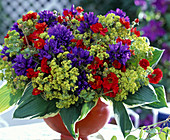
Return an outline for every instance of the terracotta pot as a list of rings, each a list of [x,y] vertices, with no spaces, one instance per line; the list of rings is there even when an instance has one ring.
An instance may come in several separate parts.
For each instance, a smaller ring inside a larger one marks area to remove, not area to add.
[[[99,99],[96,106],[89,112],[85,118],[77,122],[76,125],[75,130],[76,128],[76,132],[79,132],[79,139],[84,140],[88,140],[88,136],[98,131],[109,121],[110,115],[110,109],[109,105],[101,101],[101,99]],[[74,140],[74,139],[68,131],[65,126],[62,120],[60,115],[58,113],[56,116],[47,118],[45,119],[44,120],[50,128],[51,128],[57,132],[61,133],[61,140]]]

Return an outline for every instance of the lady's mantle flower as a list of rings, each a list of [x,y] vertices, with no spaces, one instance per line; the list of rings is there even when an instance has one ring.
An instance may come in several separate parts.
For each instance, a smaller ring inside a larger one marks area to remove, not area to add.
[[[108,32],[108,29],[107,28],[103,28],[103,25],[101,23],[97,23],[95,24],[94,24],[90,26],[91,30],[95,33],[99,33],[104,36],[107,35],[104,33]]]
[[[56,25],[53,27],[49,28],[48,33],[51,38],[52,35],[55,36],[55,41],[57,42],[55,42],[57,46],[58,49],[61,45],[68,47],[68,46],[71,42],[70,41],[75,37],[71,34],[73,33],[68,29],[66,28],[68,27],[59,24],[57,25]]]
[[[151,83],[156,84],[162,79],[163,75],[162,71],[160,70],[162,69],[156,68],[158,69],[154,69],[154,71],[150,74],[148,76],[150,84]]]
[[[129,58],[130,60],[131,53],[127,44],[126,43],[123,47],[122,42],[118,42],[117,44],[111,44],[113,45],[109,44],[110,50],[106,52],[111,56],[109,57],[113,63],[114,60],[118,60],[121,64],[125,65],[125,63],[126,63]]]
[[[11,67],[14,68],[15,72],[17,75],[17,76],[21,75],[25,75],[25,77],[27,72],[25,71],[29,68],[35,68],[36,64],[33,60],[31,56],[29,59],[25,59],[23,55],[21,54],[19,54],[19,56],[18,54],[14,60],[15,64]]]
[[[148,25],[144,27],[141,29],[144,33],[143,36],[147,36],[151,41],[154,41],[159,37],[163,36],[166,32],[165,31],[161,26],[162,26],[162,22],[160,21],[151,20],[148,24]]]
[[[143,68],[145,69],[143,70],[147,70],[147,67],[150,66],[149,61],[145,59],[143,59],[139,61],[139,65]]]
[[[111,10],[104,16],[106,16],[111,13],[113,13],[117,16],[120,16],[120,18],[124,18],[125,20],[125,21],[129,22],[130,21],[128,16],[125,15],[127,14],[120,9],[118,8],[115,10],[117,11]]]

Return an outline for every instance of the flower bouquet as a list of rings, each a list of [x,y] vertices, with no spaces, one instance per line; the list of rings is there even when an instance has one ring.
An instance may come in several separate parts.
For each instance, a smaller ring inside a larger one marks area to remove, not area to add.
[[[1,51],[0,68],[2,72],[0,75],[1,80],[6,80],[7,82],[4,86],[0,88],[0,113],[15,104],[17,107],[13,116],[15,118],[45,118],[52,117],[59,113],[67,129],[74,138],[76,137],[75,128],[75,123],[83,118],[92,110],[99,98],[103,98],[112,102],[116,121],[125,137],[129,134],[132,128],[132,124],[126,111],[126,107],[140,106],[154,108],[167,107],[165,96],[164,87],[158,84],[163,75],[161,69],[155,68],[164,51],[151,46],[148,39],[140,36],[140,33],[136,27],[139,23],[139,19],[135,19],[130,25],[130,20],[126,13],[119,9],[109,11],[106,15],[96,15],[92,12],[86,13],[81,6],[76,8],[72,5],[71,9],[64,9],[62,15],[56,11],[50,11],[44,10],[39,13],[33,12],[29,12],[16,22],[8,32],[4,39],[3,49]]]

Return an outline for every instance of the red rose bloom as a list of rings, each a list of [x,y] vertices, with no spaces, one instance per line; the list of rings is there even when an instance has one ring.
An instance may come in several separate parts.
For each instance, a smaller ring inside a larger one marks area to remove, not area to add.
[[[103,82],[104,81],[102,81],[100,76],[94,76],[93,78],[96,80],[94,82],[90,81],[89,83],[93,89],[97,89],[102,87],[101,86]]]
[[[148,76],[150,84],[151,83],[156,84],[162,79],[163,75],[162,71],[160,70],[162,69],[156,68],[158,69],[154,69],[154,71],[150,74]]]
[[[95,70],[99,68],[100,66],[103,67],[103,60],[101,60],[97,57],[95,57],[93,62],[92,63],[88,68],[90,69],[94,69]]]
[[[43,91],[36,89],[38,88],[34,88],[32,94],[33,95],[38,95]]]
[[[76,47],[79,48],[86,49],[86,47],[83,42],[83,39],[79,40],[78,40],[76,44]]]
[[[28,78],[38,77],[38,73],[40,73],[40,71],[34,72],[35,71],[31,68],[30,68],[26,70],[27,72],[27,74],[26,74]]]
[[[149,61],[145,59],[143,59],[139,61],[139,65],[143,68],[145,69],[143,70],[147,70],[147,67],[150,66]]]
[[[103,78],[103,84],[104,92],[106,96],[115,97],[118,92],[119,88],[118,84],[118,80],[119,78],[115,75],[117,74],[115,74],[111,72],[111,73],[106,76],[108,77]],[[105,93],[108,92],[110,93]]]
[[[51,72],[50,71],[50,69],[48,65],[47,66],[47,61],[48,59],[44,57],[43,58],[41,62],[41,68],[42,72],[47,73]]]
[[[115,61],[111,64],[116,68],[114,69],[120,69],[121,68],[121,64],[118,60],[113,60]]]
[[[38,40],[34,41],[34,44],[35,48],[39,49],[43,49],[43,48],[45,44],[45,40],[44,40],[40,38]]]
[[[90,26],[91,30],[95,33],[99,33],[99,31],[101,35],[105,36],[106,34],[104,33],[108,32],[108,29],[107,28],[103,28],[102,24],[101,23],[97,23],[95,24],[94,24]]]

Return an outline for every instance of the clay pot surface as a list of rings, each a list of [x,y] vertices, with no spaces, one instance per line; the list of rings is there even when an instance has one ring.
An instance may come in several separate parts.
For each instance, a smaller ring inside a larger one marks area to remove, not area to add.
[[[79,133],[79,139],[86,140],[88,140],[88,136],[91,134],[95,133],[101,129],[109,120],[110,116],[110,109],[109,105],[101,101],[101,99],[99,99],[95,107],[89,112],[85,118],[77,122],[75,128],[76,129],[75,131]],[[44,120],[48,126],[54,130],[55,131],[61,133],[61,140],[74,140],[74,139],[66,128],[64,124],[60,115],[58,113],[56,116],[47,118],[45,119]]]

